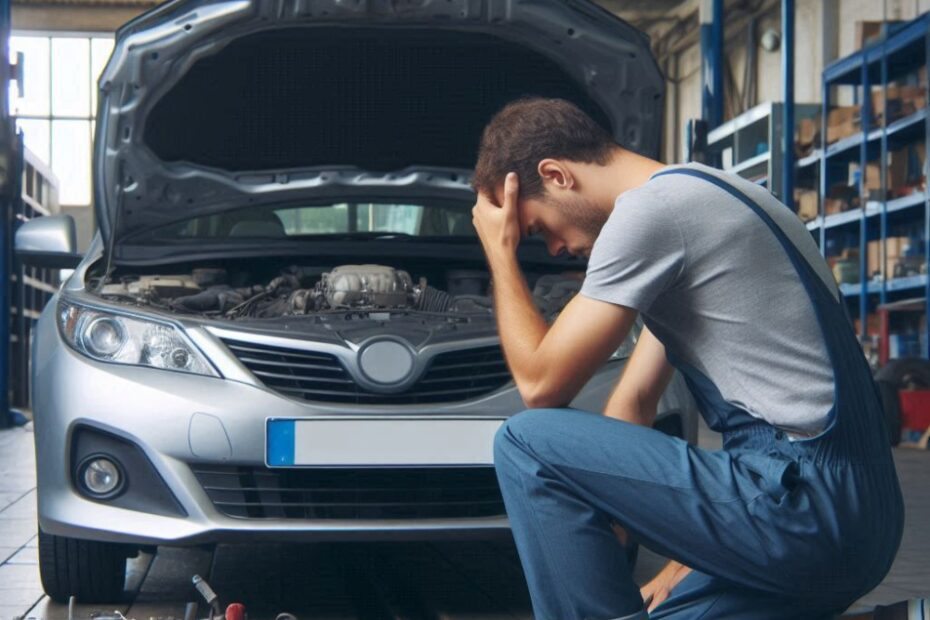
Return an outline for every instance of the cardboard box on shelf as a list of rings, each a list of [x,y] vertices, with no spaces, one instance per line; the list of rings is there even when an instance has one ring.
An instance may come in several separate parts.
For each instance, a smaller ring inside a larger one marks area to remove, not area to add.
[[[848,106],[837,106],[832,108],[828,113],[827,122],[828,126],[835,125],[854,120],[859,121],[861,108],[859,105],[850,105]]]
[[[796,150],[799,155],[806,155],[815,147],[820,126],[820,117],[813,118],[802,118],[798,120],[796,135]]]
[[[894,277],[894,268],[899,259],[908,245],[910,241],[909,237],[905,236],[888,236],[885,242],[885,275],[886,279],[890,279]]]
[[[926,84],[922,85],[911,85],[901,86],[896,93],[905,104],[905,113],[910,114],[927,106],[927,95]]]
[[[888,255],[899,256],[905,247],[909,242],[909,237],[905,236],[888,236],[885,244],[886,252]]]
[[[914,113],[918,110],[926,107],[926,91],[924,86],[890,84],[885,87],[876,87],[872,89],[870,101],[873,123],[879,126],[889,123]]]
[[[868,241],[867,248],[867,275],[870,279],[877,274],[881,275],[881,241],[879,240]]]
[[[833,108],[828,114],[827,139],[827,143],[830,144],[842,138],[850,136],[860,130],[860,106],[856,105],[850,106],[841,106]]]
[[[877,41],[884,37],[887,32],[888,26],[903,23],[900,21],[857,21],[855,25],[856,29],[855,41],[857,50]]]
[[[879,126],[883,125],[887,116],[893,119],[901,116],[901,111],[902,101],[898,98],[894,97],[891,92],[887,92],[887,101],[885,95],[885,89],[876,86],[872,91],[870,101],[873,124]]]
[[[868,162],[866,165],[866,172],[864,176],[863,183],[864,190],[870,199],[882,199],[878,195],[881,189],[881,165],[877,162]]]
[[[838,183],[830,187],[826,197],[823,202],[823,210],[824,214],[831,214],[859,207],[860,203],[858,192],[858,187],[853,187],[843,183]]]
[[[795,189],[795,202],[798,216],[805,222],[815,218],[818,213],[818,194],[816,190]]]
[[[827,215],[838,213],[846,210],[847,204],[846,202],[840,199],[828,197],[824,199],[824,213]]]
[[[910,149],[905,147],[888,153],[888,160],[886,181],[887,197],[895,196],[897,190],[908,185]],[[870,200],[882,200],[881,187],[881,165],[878,160],[867,162],[863,182],[864,189]],[[850,165],[850,182],[852,183],[855,176],[854,172],[858,169],[858,164],[853,161]]]

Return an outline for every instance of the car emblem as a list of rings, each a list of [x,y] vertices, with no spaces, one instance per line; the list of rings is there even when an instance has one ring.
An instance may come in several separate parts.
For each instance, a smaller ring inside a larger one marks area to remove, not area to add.
[[[398,384],[406,379],[414,368],[414,356],[410,349],[402,343],[392,340],[378,340],[365,345],[359,352],[358,357],[359,367],[366,378],[375,383],[386,385]]]

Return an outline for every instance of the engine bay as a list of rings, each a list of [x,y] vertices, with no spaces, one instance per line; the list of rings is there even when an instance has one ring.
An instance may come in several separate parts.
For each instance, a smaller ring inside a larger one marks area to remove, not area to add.
[[[226,320],[261,319],[353,313],[411,313],[446,316],[493,315],[493,284],[487,271],[474,269],[445,269],[437,274],[441,286],[433,286],[423,274],[414,279],[408,270],[377,264],[346,264],[331,266],[293,265],[283,266],[269,276],[267,269],[229,268],[217,266],[191,268],[189,272],[172,274],[119,274],[101,287],[98,293],[105,299],[153,308],[174,313]],[[581,271],[567,271],[559,273],[528,274],[536,305],[547,319],[552,319],[579,290],[583,275]]]

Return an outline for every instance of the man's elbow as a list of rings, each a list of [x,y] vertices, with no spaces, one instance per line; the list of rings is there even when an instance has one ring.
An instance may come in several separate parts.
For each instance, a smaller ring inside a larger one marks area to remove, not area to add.
[[[533,384],[529,385],[519,386],[520,395],[526,407],[531,409],[548,408],[557,408],[567,406],[569,400],[550,387],[542,384]]]

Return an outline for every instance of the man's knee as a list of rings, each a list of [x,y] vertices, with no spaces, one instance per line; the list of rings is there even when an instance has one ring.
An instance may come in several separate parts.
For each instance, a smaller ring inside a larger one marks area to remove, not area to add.
[[[503,464],[512,460],[514,449],[523,454],[527,454],[529,448],[540,439],[544,439],[558,432],[557,428],[559,423],[563,422],[567,409],[528,409],[516,414],[505,421],[497,431],[494,438],[494,457],[495,465],[499,467]]]

